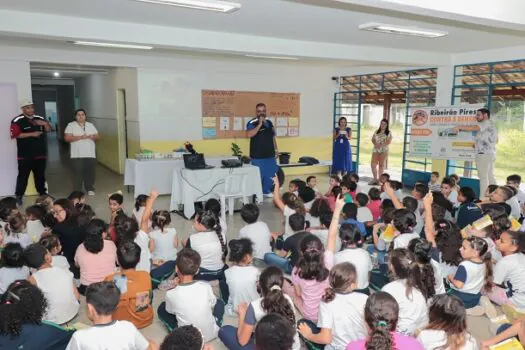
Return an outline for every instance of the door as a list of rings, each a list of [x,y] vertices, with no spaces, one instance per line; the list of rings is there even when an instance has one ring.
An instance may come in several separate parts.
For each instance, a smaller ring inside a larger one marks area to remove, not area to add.
[[[124,170],[125,162],[128,156],[127,137],[127,129],[126,114],[127,116],[126,107],[126,94],[125,89],[117,89],[117,108],[118,130],[119,152],[119,173],[123,174]]]

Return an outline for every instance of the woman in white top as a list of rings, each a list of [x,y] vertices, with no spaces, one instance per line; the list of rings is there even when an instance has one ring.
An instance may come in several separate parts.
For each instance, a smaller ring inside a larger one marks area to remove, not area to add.
[[[253,335],[256,325],[262,318],[268,314],[277,313],[289,320],[295,331],[296,318],[294,306],[291,298],[282,291],[284,280],[283,272],[278,267],[269,267],[261,273],[259,280],[259,285],[262,297],[249,303],[243,303],[238,306],[237,311],[239,315],[238,329],[232,326],[223,326],[219,332],[219,338],[228,349],[236,349],[254,344],[254,339]],[[301,345],[297,331],[295,332],[292,350],[301,350]]]
[[[96,142],[100,138],[97,130],[93,124],[86,121],[86,111],[82,109],[75,110],[75,121],[68,124],[64,133],[64,139],[71,144],[70,150],[71,158],[75,173],[74,178],[74,190],[83,190],[84,186],[89,195],[95,195],[94,183],[95,179],[96,153]]]
[[[426,290],[420,268],[417,263],[414,255],[408,249],[400,248],[392,251],[390,254],[389,268],[394,280],[383,287],[382,291],[392,295],[398,303],[399,307],[399,321],[396,328],[398,332],[409,336],[414,334],[416,330],[425,327],[428,322],[428,311]]]
[[[429,324],[419,334],[417,338],[426,350],[477,350],[479,347],[474,337],[468,333],[466,318],[467,320],[466,310],[461,300],[455,296],[443,294],[444,295],[437,295],[432,301],[429,311]]]
[[[197,233],[191,235],[185,242],[185,247],[193,249],[198,252],[201,257],[201,263],[199,273],[195,276],[195,280],[213,281],[218,279],[222,299],[228,302],[229,296],[228,285],[227,285],[224,272],[228,267],[225,263],[226,257],[228,252],[225,235],[223,234],[219,219],[213,211],[205,211],[196,215],[193,226]]]

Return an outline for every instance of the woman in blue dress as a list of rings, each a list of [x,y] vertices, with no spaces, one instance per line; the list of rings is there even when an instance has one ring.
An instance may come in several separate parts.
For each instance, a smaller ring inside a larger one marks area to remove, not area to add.
[[[353,171],[352,160],[352,155],[350,142],[352,133],[351,128],[347,127],[347,121],[345,117],[341,117],[338,122],[338,127],[335,128],[333,136],[334,142],[333,146],[333,150],[332,173],[344,175]]]

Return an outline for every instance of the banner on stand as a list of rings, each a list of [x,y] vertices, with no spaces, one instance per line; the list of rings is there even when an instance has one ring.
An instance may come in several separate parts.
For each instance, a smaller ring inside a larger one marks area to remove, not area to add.
[[[451,107],[419,107],[411,109],[412,122],[410,134],[410,156],[442,159],[471,160],[475,158],[475,138],[477,122],[476,117],[477,110],[483,106],[455,106]],[[461,125],[461,132],[457,129]]]

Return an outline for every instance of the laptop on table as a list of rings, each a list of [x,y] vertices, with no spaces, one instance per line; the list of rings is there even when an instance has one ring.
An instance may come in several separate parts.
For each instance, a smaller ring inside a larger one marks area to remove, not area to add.
[[[184,154],[183,156],[184,164],[186,169],[194,170],[207,169],[211,169],[215,167],[206,164],[205,161],[204,154],[200,153],[193,153],[191,154]]]

